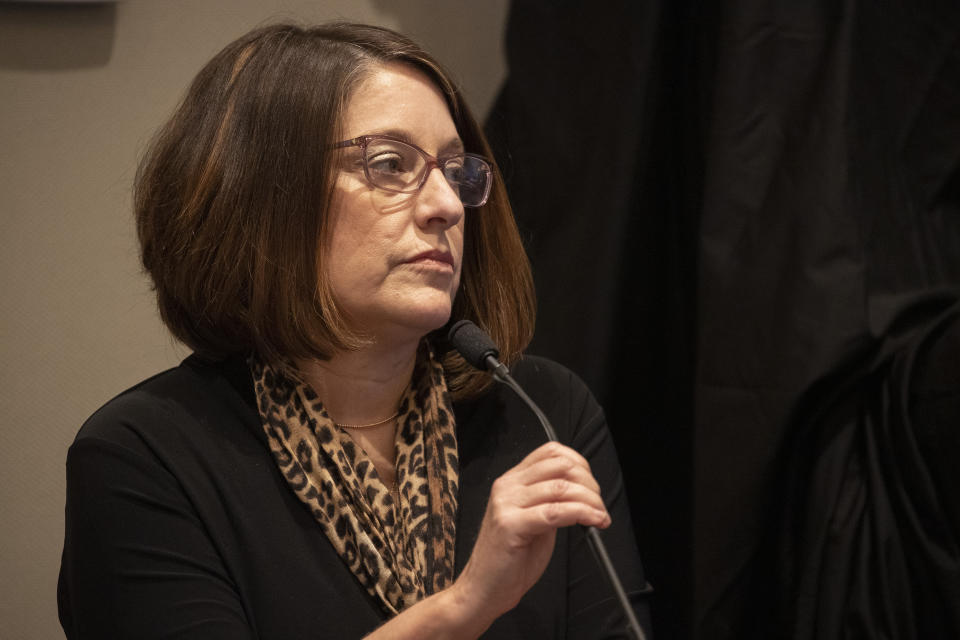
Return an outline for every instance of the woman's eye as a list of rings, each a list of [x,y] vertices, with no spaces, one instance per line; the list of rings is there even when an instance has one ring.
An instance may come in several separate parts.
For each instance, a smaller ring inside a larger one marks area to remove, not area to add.
[[[463,160],[458,158],[454,158],[445,162],[443,171],[446,177],[449,181],[462,182],[465,178],[465,170]]]
[[[383,175],[390,175],[404,173],[408,170],[402,156],[395,153],[382,153],[368,158],[367,164],[370,171]]]

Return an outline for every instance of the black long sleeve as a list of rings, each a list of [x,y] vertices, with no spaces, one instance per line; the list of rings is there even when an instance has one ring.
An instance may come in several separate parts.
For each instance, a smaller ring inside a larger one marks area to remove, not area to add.
[[[58,595],[61,621],[69,638],[234,638],[359,638],[383,623],[381,610],[350,573],[307,511],[292,493],[268,451],[252,394],[250,375],[243,362],[208,363],[191,356],[183,364],[125,392],[102,408],[83,426],[68,455],[66,529]],[[612,638],[622,631],[619,610],[579,531],[567,528],[558,534],[556,552],[543,577],[514,609],[496,621],[486,638]],[[564,440],[579,449],[590,460],[615,523],[603,534],[629,590],[640,596],[637,608],[642,620],[647,618],[643,579],[612,444],[601,411],[583,385],[561,366],[531,357],[513,371],[548,414]],[[478,401],[456,405],[461,470],[456,569],[460,572],[473,546],[492,481],[544,441],[534,417],[505,390],[495,388]]]
[[[66,519],[68,549],[64,553],[61,616],[69,638],[184,638],[242,640],[254,637],[238,596],[238,590],[195,509],[175,477],[154,459],[106,439],[86,438],[73,445],[68,456],[68,491]]]

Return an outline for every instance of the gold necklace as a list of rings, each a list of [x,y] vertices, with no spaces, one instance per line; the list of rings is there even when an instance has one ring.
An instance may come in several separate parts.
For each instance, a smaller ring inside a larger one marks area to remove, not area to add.
[[[359,429],[378,426],[385,424],[398,417],[400,412],[398,410],[396,413],[382,420],[367,424],[355,425],[339,423],[333,422],[338,427],[349,429]]]

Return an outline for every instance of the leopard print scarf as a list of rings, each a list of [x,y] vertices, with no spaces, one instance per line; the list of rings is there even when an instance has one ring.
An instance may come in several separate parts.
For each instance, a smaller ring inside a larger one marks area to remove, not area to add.
[[[307,384],[287,376],[254,357],[250,361],[259,411],[274,459],[296,495],[305,504],[352,573],[389,615],[396,614],[424,597],[447,587],[453,581],[458,484],[458,459],[452,407],[442,367],[425,341],[419,351],[412,380],[401,402],[395,446],[399,505],[381,480],[370,458],[328,415],[319,398]]]

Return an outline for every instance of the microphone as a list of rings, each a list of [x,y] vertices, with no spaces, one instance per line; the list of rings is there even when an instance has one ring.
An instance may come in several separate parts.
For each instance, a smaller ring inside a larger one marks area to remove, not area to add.
[[[470,320],[460,320],[451,327],[448,333],[448,340],[455,349],[463,356],[466,361],[477,369],[489,371],[495,380],[508,386],[522,399],[538,418],[546,434],[549,441],[558,441],[556,434],[549,421],[536,404],[511,376],[507,367],[498,360],[499,351],[488,335]]]
[[[490,372],[495,380],[508,386],[522,399],[537,417],[550,441],[559,441],[554,430],[547,417],[511,376],[507,367],[499,361],[499,350],[487,334],[469,320],[460,320],[450,327],[447,338],[450,343],[470,365],[480,370]],[[641,628],[617,573],[596,527],[583,527],[587,540],[595,558],[607,577],[617,597],[627,621],[627,629],[636,640],[645,640],[645,635]]]

